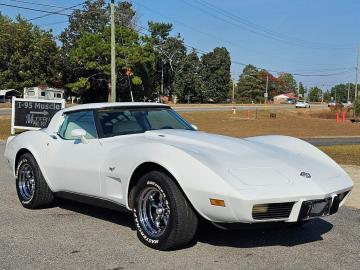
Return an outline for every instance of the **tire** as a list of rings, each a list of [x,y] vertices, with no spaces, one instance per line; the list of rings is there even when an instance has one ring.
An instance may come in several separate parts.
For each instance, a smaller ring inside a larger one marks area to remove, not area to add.
[[[134,221],[137,229],[137,235],[141,242],[154,249],[161,250],[174,250],[185,246],[191,243],[196,233],[198,225],[198,219],[192,207],[184,196],[179,188],[170,177],[163,173],[158,171],[153,171],[142,176],[135,188],[135,200],[133,212]]]
[[[47,184],[35,159],[32,154],[26,153],[21,156],[17,165],[16,172],[16,188],[19,200],[24,207],[30,209],[36,209],[45,208],[50,206],[54,200],[54,196]]]

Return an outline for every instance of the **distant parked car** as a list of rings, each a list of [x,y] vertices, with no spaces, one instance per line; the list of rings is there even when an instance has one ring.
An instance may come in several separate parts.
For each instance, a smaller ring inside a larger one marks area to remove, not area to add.
[[[296,99],[292,99],[290,98],[287,100],[288,104],[295,104],[296,103]]]
[[[343,107],[348,108],[348,107],[352,107],[352,103],[349,101],[345,101],[341,103]]]
[[[337,103],[334,99],[333,101],[331,101],[328,103],[328,107],[330,107],[334,106],[335,107]]]
[[[296,101],[295,107],[298,108],[310,108],[310,104],[305,101],[298,101],[297,103]]]

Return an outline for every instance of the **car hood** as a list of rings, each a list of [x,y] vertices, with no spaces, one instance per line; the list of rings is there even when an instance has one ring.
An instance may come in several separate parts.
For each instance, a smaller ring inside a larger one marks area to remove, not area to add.
[[[280,185],[293,183],[306,180],[307,177],[318,184],[325,185],[331,179],[335,179],[344,171],[328,157],[315,147],[308,145],[311,149],[310,154],[301,150],[302,144],[308,144],[298,139],[290,138],[297,142],[301,142],[301,144],[286,148],[269,143],[271,136],[263,136],[261,142],[251,140],[253,138],[243,139],[211,134],[197,131],[179,130],[159,130],[146,132],[145,135],[149,140],[160,140],[164,143],[185,151],[226,180],[232,182],[232,184],[240,188],[255,186]],[[286,140],[291,137],[283,137]]]

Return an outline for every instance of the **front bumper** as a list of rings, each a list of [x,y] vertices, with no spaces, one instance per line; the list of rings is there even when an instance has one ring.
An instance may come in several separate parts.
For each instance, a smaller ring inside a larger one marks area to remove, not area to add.
[[[215,206],[210,206],[209,199],[203,196],[204,204],[207,200],[207,206],[202,208],[201,215],[210,221],[217,223],[250,223],[283,222],[294,222],[335,214],[344,203],[350,194],[351,187],[345,189],[336,191],[328,194],[313,196],[278,198],[255,200],[247,200],[231,197],[223,198],[225,202],[225,207]],[[268,210],[268,213],[264,212],[257,216],[253,214],[256,206],[266,206]],[[275,205],[280,208],[272,207]]]

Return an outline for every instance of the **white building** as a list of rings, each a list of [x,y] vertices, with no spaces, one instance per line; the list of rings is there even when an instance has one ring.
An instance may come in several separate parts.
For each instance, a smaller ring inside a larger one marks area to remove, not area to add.
[[[18,91],[14,89],[3,89],[5,90],[0,90],[0,103],[12,102],[11,101],[12,97],[21,97],[21,93]]]
[[[29,98],[53,100],[59,100],[64,99],[64,91],[63,89],[49,88],[31,87],[27,87],[29,88],[24,88],[24,98]]]

